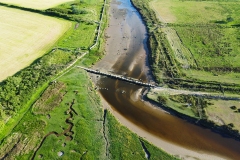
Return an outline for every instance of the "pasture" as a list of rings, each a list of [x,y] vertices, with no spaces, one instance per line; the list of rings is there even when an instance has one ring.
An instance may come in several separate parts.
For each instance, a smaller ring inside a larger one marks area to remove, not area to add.
[[[40,57],[47,52],[66,31],[71,27],[71,23],[69,22],[50,17],[44,16],[37,14],[19,10],[12,9],[4,7],[0,7],[1,22],[0,23],[0,49],[1,47],[0,56],[0,81],[1,81],[14,74],[20,70],[24,68],[30,64],[36,59]]]
[[[202,1],[168,0],[155,0],[150,2],[150,6],[156,13],[160,21],[167,23],[167,27],[163,28],[162,30],[166,35],[168,41],[173,52],[173,56],[179,65],[178,67],[185,76],[197,79],[212,81],[232,83],[239,83],[240,63],[239,65],[240,55],[239,43],[240,37],[239,30],[240,20],[239,16],[240,12],[240,1],[222,1],[218,0],[214,1]]]
[[[10,5],[15,5],[26,8],[40,9],[41,10],[47,9],[61,4],[64,3],[69,2],[74,0],[50,0],[52,1],[46,0],[0,0],[1,3],[12,4]]]
[[[240,128],[240,122],[239,124],[240,116],[240,102],[238,101],[230,101],[216,100],[211,100],[210,103],[212,104],[207,106],[206,111],[209,120],[210,120],[214,122],[219,125],[229,125],[229,123],[231,127],[238,130],[239,132]],[[233,125],[230,124],[232,123]]]
[[[212,1],[200,1],[170,0],[155,0],[150,2],[150,5],[153,10],[157,13],[158,17],[162,19],[164,22],[169,23],[199,23],[220,22],[218,23],[223,22],[227,20],[227,18],[231,17],[233,21],[231,23],[235,23],[240,22],[239,14],[240,14],[239,6],[240,2],[238,1],[218,1],[220,0]]]

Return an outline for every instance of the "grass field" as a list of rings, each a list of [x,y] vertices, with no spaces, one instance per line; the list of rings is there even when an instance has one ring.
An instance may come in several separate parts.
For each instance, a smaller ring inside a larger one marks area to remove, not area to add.
[[[38,14],[2,7],[0,7],[1,22],[0,23],[0,49],[1,47],[0,56],[0,69],[1,67],[0,76],[0,81],[12,75],[27,66],[31,63],[37,58],[38,58],[48,51],[63,34],[71,27],[71,23],[66,21],[44,16]]]
[[[223,1],[219,0],[213,1],[191,1],[171,0],[153,0],[150,4],[153,9],[157,12],[157,14],[164,22],[169,23],[204,23],[225,21],[228,17],[232,17],[233,19],[232,23],[230,24],[239,23],[240,19],[238,15],[240,14],[239,6],[240,2],[238,1]]]
[[[72,1],[74,0],[50,0],[52,1],[46,0],[0,0],[0,2],[4,3],[9,4],[15,5],[27,8],[40,9],[42,10],[45,9],[53,7],[63,3]]]
[[[27,113],[17,126],[13,130],[2,142],[0,145],[0,157],[19,159],[29,159],[33,158],[34,151],[37,151],[34,158],[35,159],[87,159],[146,159],[143,148],[143,144],[148,152],[152,159],[177,159],[142,139],[118,122],[111,113],[107,112],[105,117],[101,105],[100,98],[96,93],[87,73],[83,70],[75,68],[59,79],[57,84],[52,84],[42,95],[36,103]],[[52,89],[65,93],[60,103],[45,103],[47,99],[54,99],[56,92]],[[64,132],[69,126],[66,122],[73,124],[72,130],[58,136],[51,134],[44,141],[44,136],[53,131],[59,134]],[[41,113],[35,114],[36,106],[43,102],[50,107],[54,106],[54,108],[42,108]],[[65,120],[70,116],[69,111],[69,105],[74,100],[72,118]],[[61,157],[57,155],[60,152],[64,153]],[[62,88],[59,84],[64,84],[65,88]],[[69,135],[72,139],[66,139]]]
[[[52,135],[48,136],[39,149],[34,159],[40,159],[41,155],[46,159],[54,159],[58,158],[57,152],[62,151],[64,152],[63,159],[70,159],[68,158],[78,159],[83,156],[87,159],[104,159],[104,142],[103,133],[101,131],[103,120],[103,111],[101,107],[100,100],[93,88],[92,84],[86,72],[78,69],[74,69],[59,79],[59,84],[51,84],[42,96],[28,112],[7,138],[0,145],[0,159],[6,154],[8,153],[7,158],[22,159],[30,159],[39,146],[45,135],[53,131],[61,134],[69,127],[69,123],[73,124],[72,129],[68,130],[66,133],[59,136]],[[64,96],[61,96],[61,101],[56,100],[52,103],[47,103],[46,100],[53,100],[57,95],[52,91],[61,90],[60,93],[64,93]],[[41,103],[47,106],[41,109],[41,113],[36,113],[36,107]],[[69,113],[70,107],[69,107],[74,98],[75,103],[72,106],[73,110],[71,119]],[[17,150],[14,149],[14,145],[18,146]],[[64,84],[65,88],[60,85]],[[73,138],[68,140],[67,137]],[[46,108],[48,107],[55,107],[53,108]],[[34,110],[33,114],[31,110]]]
[[[76,25],[71,27],[73,28],[67,32],[64,36],[62,40],[58,43],[58,47],[69,48],[75,49],[74,48],[88,49],[88,47],[92,44],[95,37],[95,32],[94,32],[97,26],[98,25],[92,24],[94,25],[88,25],[84,23],[76,23]],[[78,26],[76,29],[75,26]]]
[[[240,59],[240,44],[239,29],[240,19],[238,15],[240,14],[240,1],[223,1],[219,0],[213,1],[196,1],[162,0],[154,0],[150,2],[150,6],[156,13],[160,21],[167,23],[169,24],[161,30],[165,33],[173,53],[172,55],[174,59],[169,61],[176,61],[179,65],[176,67],[183,72],[185,76],[200,80],[230,83],[239,83],[240,64],[238,63]]]
[[[208,105],[207,109],[206,107],[206,112],[209,120],[211,120],[217,124],[220,125],[229,125],[231,122],[233,125],[232,127],[235,129],[240,130],[240,122],[239,124],[240,118],[240,102],[238,101],[230,101],[216,100],[212,100],[210,101],[211,105]]]

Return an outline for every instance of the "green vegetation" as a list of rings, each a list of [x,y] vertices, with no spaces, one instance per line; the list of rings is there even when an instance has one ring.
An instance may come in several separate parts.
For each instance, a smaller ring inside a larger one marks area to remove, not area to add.
[[[174,27],[178,33],[182,40],[184,45],[189,48],[195,59],[199,70],[209,71],[218,75],[218,73],[233,72],[240,73],[240,67],[238,62],[240,58],[239,54],[239,40],[237,37],[240,33],[238,28],[223,28],[219,26],[213,25],[205,25],[207,26],[196,27],[192,26],[180,27]]]
[[[239,95],[240,91],[239,70],[239,28],[240,21],[239,16],[240,6],[240,2],[235,0],[231,1],[214,0],[214,1],[157,0],[152,1],[132,0],[134,4],[139,10],[148,28],[149,38],[148,44],[150,48],[151,54],[149,58],[153,73],[158,83],[166,87],[177,89],[182,89],[209,92],[215,94],[235,97]],[[150,91],[147,96],[151,99],[182,114],[198,119],[212,127],[217,125],[222,129],[233,135],[239,135],[239,128],[238,123],[239,119],[238,108],[232,110],[229,106],[236,106],[235,101],[217,100],[196,97],[183,94],[165,94],[163,91],[155,92]]]
[[[50,111],[55,108],[54,107],[58,106],[61,102],[63,98],[66,93],[66,90],[64,93],[63,90],[65,87],[63,83],[61,83],[57,82],[59,83],[54,83],[54,85],[52,85],[46,89],[44,93],[41,96],[35,103],[32,108],[33,108],[33,113],[36,114],[45,114],[49,111]],[[55,96],[50,96],[53,94]]]
[[[110,142],[109,148],[109,152],[110,156],[109,159],[146,159],[146,155],[149,159],[166,159],[168,160],[177,159],[154,146],[141,138],[139,138],[136,134],[132,133],[129,129],[125,127],[120,124],[116,120],[111,113],[107,112],[107,123],[107,127],[106,127],[109,133],[109,144]]]
[[[9,142],[10,146],[1,147],[5,152],[0,152],[6,156],[13,156],[18,159],[30,159],[33,155],[34,151],[37,151],[35,158],[43,157],[47,159],[57,158],[58,157],[57,153],[60,151],[64,152],[63,158],[67,159],[71,157],[75,159],[83,156],[87,159],[95,159],[97,158],[104,159],[104,142],[103,133],[98,131],[101,130],[103,123],[103,112],[100,106],[100,100],[93,89],[86,72],[78,69],[73,69],[60,79],[58,83],[64,84],[66,93],[64,95],[60,104],[55,103],[53,108],[46,110],[42,110],[43,114],[36,114],[30,110],[27,113],[18,125],[14,129],[10,135],[2,142],[4,144]],[[49,87],[43,94],[41,98],[37,101],[34,106],[40,103],[38,101],[44,101],[46,104],[45,98],[53,99],[58,93],[52,91],[50,95],[48,90],[61,90],[63,86],[52,83]],[[56,132],[56,134],[51,134],[44,139],[43,137],[52,132]],[[30,149],[26,151],[23,144],[27,145]],[[17,151],[14,149],[14,145],[20,146]],[[14,141],[10,139],[15,139],[16,135],[18,135],[18,140]],[[72,100],[75,103],[71,106]],[[72,111],[70,114],[70,107]],[[41,149],[37,150],[39,146]],[[72,125],[71,129],[68,128]],[[35,108],[31,109],[35,111]],[[2,158],[4,155],[1,155]]]
[[[103,35],[99,38],[100,43],[93,50],[88,51],[89,47],[95,42],[95,30],[98,26],[94,21],[98,20],[103,1],[93,0],[89,1],[79,1],[67,3],[40,13],[52,14],[57,17],[74,20],[72,27],[57,43],[55,48],[47,54],[36,60],[33,64],[7,79],[0,84],[0,116],[0,159],[71,159],[108,159],[109,157],[118,159],[123,157],[126,158],[138,158],[145,159],[145,154],[143,149],[145,148],[150,155],[149,159],[176,159],[155,147],[131,132],[127,128],[120,125],[113,116],[106,111],[102,111],[100,100],[86,72],[80,69],[71,66],[76,59],[87,52],[88,54],[76,62],[77,65],[90,66],[100,59],[103,54],[103,46],[104,42]],[[107,18],[103,17],[104,26],[100,28],[105,28],[107,24]],[[38,12],[30,9],[29,11]],[[66,13],[62,13],[68,10],[70,10]],[[121,150],[117,151],[120,146]],[[24,10],[24,8],[16,7]]]
[[[42,95],[41,97],[26,114],[20,122],[8,136],[2,141],[1,146],[0,158],[5,157],[13,157],[17,159],[28,159],[32,158],[37,159],[54,159],[59,157],[57,153],[64,153],[60,158],[67,159],[71,158],[76,159],[82,158],[83,159],[126,159],[130,158],[145,159],[144,146],[148,154],[150,159],[154,159],[158,158],[163,159],[176,159],[139,137],[128,129],[120,124],[108,111],[104,117],[104,113],[101,107],[100,99],[97,95],[91,82],[86,72],[80,69],[73,69],[58,80],[58,84],[51,84]],[[37,114],[36,115],[34,106],[40,103],[38,101],[45,102],[45,98],[52,99],[59,94],[55,92],[49,93],[52,89],[65,93],[60,103],[55,103],[54,107],[50,109],[41,111],[45,113]]]
[[[78,22],[85,22],[90,25],[90,24],[93,25],[94,23],[98,23],[102,9],[104,0],[95,0],[80,2],[82,1],[77,1],[75,0],[75,1],[67,3],[65,3],[56,7],[48,9],[42,12],[45,14],[47,14],[51,16],[56,16],[64,18]]]
[[[2,48],[0,54],[0,81],[5,80],[8,76],[12,76],[20,70],[28,66],[36,59],[42,56],[51,49],[59,38],[70,28],[72,24],[68,21],[55,18],[35,13],[30,13],[22,10],[9,8],[9,7],[0,6],[0,13],[2,17],[0,32],[1,32],[0,48]]]
[[[191,117],[198,119],[207,119],[206,113],[205,109],[207,108],[208,104],[209,103],[207,99],[200,97],[196,97],[191,95],[177,94],[169,94],[161,92],[158,93],[153,91],[150,91],[147,95],[148,98],[153,100],[165,106],[165,107],[169,107],[173,109],[178,112]]]
[[[156,1],[151,1],[151,5],[167,23],[189,24],[190,22],[191,24],[210,23],[227,24],[230,25],[239,24],[240,20],[239,16],[238,15],[240,14],[239,7],[239,1],[237,0],[227,0],[229,1],[221,0],[208,0],[204,1],[190,0],[154,0]]]
[[[58,158],[57,153],[60,151],[64,152],[63,158],[66,159],[70,158],[70,157],[75,159],[81,157],[85,159],[95,159],[97,158],[104,159],[104,142],[103,133],[98,131],[102,130],[101,129],[103,124],[103,112],[100,106],[100,100],[93,89],[86,72],[78,69],[73,69],[65,75],[58,80],[66,85],[65,89],[67,93],[64,96],[63,100],[57,108],[50,112],[45,112],[52,117],[46,120],[48,125],[45,130],[46,134],[50,132],[55,131],[59,134],[65,130],[70,126],[65,121],[69,116],[69,107],[74,99],[74,103],[72,106],[73,110],[72,114],[73,114],[72,118],[68,121],[73,125],[72,129],[61,136],[51,135],[47,137],[39,150],[37,151],[36,158],[40,155],[47,159]]]
[[[73,60],[81,53],[72,53],[68,52],[64,53],[72,56],[63,57],[57,56],[59,52],[61,56],[62,51],[58,51],[50,53],[44,56],[33,64],[15,75],[6,79],[6,80],[1,83],[0,91],[0,95],[1,103],[2,108],[0,109],[2,114],[4,114],[0,121],[1,121],[5,124],[7,128],[11,126],[16,124],[24,113],[32,104],[39,96],[43,90],[47,87],[47,84],[52,77],[57,73],[61,71],[67,63],[66,64],[63,62],[69,62],[69,60]],[[8,134],[4,128],[3,124],[0,129],[1,133],[1,139]],[[60,61],[52,60],[55,56]],[[14,118],[12,117],[17,116]]]
[[[155,29],[159,32],[155,34],[163,38],[150,38],[151,47],[157,51],[157,52],[153,54],[153,64],[156,71],[156,76],[160,78],[175,78],[190,79],[194,80],[198,79],[202,80],[197,82],[205,86],[207,82],[206,80],[215,81],[215,85],[220,83],[226,86],[232,84],[239,84],[238,78],[239,72],[239,32],[238,26],[240,21],[238,16],[239,12],[239,1],[203,1],[199,2],[195,1],[185,1],[169,0],[167,1],[158,0],[151,2],[151,7],[155,10],[157,14],[161,15],[162,22],[168,22],[163,29]],[[158,68],[163,67],[163,73],[158,74]],[[166,39],[168,42],[160,44],[160,39]],[[181,81],[178,80],[179,86],[183,86]],[[196,11],[193,6],[199,6]],[[231,73],[231,79],[226,77]],[[204,79],[206,74],[208,75],[207,79]],[[240,90],[237,86],[234,90]],[[166,48],[165,51],[159,47]],[[188,82],[189,86],[194,84]],[[172,68],[167,68],[170,64]],[[225,82],[220,78],[224,77],[224,81]],[[167,79],[164,83],[168,83]],[[233,90],[228,91],[233,93]]]
[[[231,100],[232,101],[216,100],[211,100],[210,99],[209,104],[206,109],[206,112],[208,119],[212,121],[218,125],[229,125],[230,127],[231,128],[239,131],[240,129],[239,118],[240,120],[240,105],[239,101],[235,101]]]
[[[219,2],[213,1],[204,1],[200,2],[192,1],[181,1],[173,0],[163,1],[159,0],[149,3],[150,1],[146,2],[138,1],[133,1],[137,8],[138,7],[148,27],[149,33],[149,46],[151,50],[151,55],[150,60],[154,75],[157,81],[162,84],[174,88],[184,88],[205,91],[210,91],[239,94],[240,93],[239,76],[239,65],[238,61],[239,57],[239,30],[237,26],[239,17],[237,17],[239,11],[238,6],[239,1],[229,2],[223,1]],[[191,4],[195,4],[199,4],[200,10],[208,10],[205,12],[195,12]],[[205,19],[202,17],[208,17],[213,9],[215,13],[214,20]],[[224,17],[229,23],[220,24],[215,22]],[[199,15],[194,18],[194,20],[189,19],[188,15]],[[157,12],[155,16],[147,14],[153,12],[152,8]],[[156,19],[158,12],[161,17],[162,22]],[[225,5],[227,10],[223,9],[215,11],[217,7],[224,8]],[[168,23],[164,23],[163,19],[168,19]],[[169,20],[172,16],[176,20]],[[167,16],[171,13],[170,17]],[[224,10],[225,12],[220,12]]]
[[[8,78],[0,84],[0,88],[1,112],[0,123],[0,132],[1,130],[0,139],[1,139],[8,134],[12,127],[15,126],[25,113],[32,104],[39,96],[43,90],[47,87],[47,83],[58,73],[62,70],[83,53],[82,49],[77,48],[75,43],[75,46],[66,48],[55,48],[48,54],[37,60],[31,65],[25,69],[13,76]],[[71,28],[68,32],[57,44],[57,46],[61,46],[67,39],[66,45],[72,46],[73,41],[68,39],[77,35],[74,32],[75,28]],[[88,33],[95,33],[96,27],[92,27],[92,25],[86,25],[87,22],[82,22],[82,26],[86,27],[85,31]],[[88,63],[92,63],[98,59],[101,54],[95,54],[95,51],[92,51],[90,56],[91,56]],[[94,42],[89,40],[89,41],[85,41],[83,45],[78,45],[86,48],[90,47]],[[95,12],[99,13],[100,4],[96,1],[93,3],[97,4]],[[80,43],[84,40],[76,41]],[[94,2],[92,0],[90,4],[89,5]],[[79,37],[83,39],[82,35]],[[76,23],[75,21],[71,23]],[[87,37],[85,34],[83,36]]]
[[[97,25],[95,24],[90,25],[90,24],[83,23],[79,22],[81,23],[76,23],[72,28],[67,34],[66,33],[64,38],[59,42],[58,47],[65,48],[72,48],[70,49],[80,48],[83,50],[84,50],[88,49],[89,45],[90,44],[92,43],[95,37],[95,32],[92,32],[96,29]]]
[[[240,90],[238,76],[239,78],[239,66],[238,62],[239,56],[239,30],[237,26],[239,19],[238,15],[239,9],[238,1],[232,1],[228,2],[224,1],[219,2],[213,1],[204,1],[200,2],[192,1],[184,1],[170,0],[166,1],[158,0],[150,2],[150,1],[133,1],[137,8],[138,7],[148,27],[149,33],[149,45],[151,49],[151,55],[150,59],[154,74],[158,82],[173,88],[185,88],[204,91],[214,91],[239,94]],[[230,23],[219,24],[215,21],[225,19]],[[152,7],[156,13],[155,17],[146,13],[153,13]],[[199,9],[196,13],[193,4],[199,6]],[[197,15],[193,19],[189,18],[189,15]],[[212,16],[208,16],[213,10],[215,14]],[[161,22],[155,18],[159,14]],[[221,9],[217,10],[215,9],[220,7]],[[209,17],[214,19],[204,18]]]

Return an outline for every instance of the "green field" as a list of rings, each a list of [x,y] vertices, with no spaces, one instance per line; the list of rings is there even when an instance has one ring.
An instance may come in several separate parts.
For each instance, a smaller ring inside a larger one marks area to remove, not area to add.
[[[75,1],[73,0],[50,0],[52,1],[46,0],[0,0],[1,3],[12,4],[10,5],[15,5],[27,8],[39,9],[43,10],[44,9],[50,8],[58,5],[62,3],[70,2],[71,1]]]
[[[240,8],[240,1],[187,1],[169,0],[165,1],[161,0],[155,0],[150,2],[150,5],[154,10],[159,18],[159,20],[165,23],[168,23],[168,27],[162,29],[171,45],[171,49],[173,50],[173,57],[177,63],[177,68],[183,72],[187,76],[193,78],[198,78],[202,80],[206,77],[210,81],[216,81],[232,83],[239,83],[238,79],[240,71],[240,64],[238,63],[240,59],[240,49],[239,44],[240,36],[239,28],[240,20],[239,16]]]
[[[240,23],[240,19],[238,15],[240,14],[239,5],[239,1],[232,0],[226,1],[219,0],[209,1],[200,1],[190,0],[192,1],[184,0],[154,0],[150,2],[150,6],[156,11],[158,16],[163,19],[166,23],[180,23],[184,24],[189,23],[195,24],[200,23],[204,23],[221,22],[229,23],[227,19],[231,17],[232,21],[228,24],[238,24]]]
[[[156,159],[165,160],[176,160],[178,159],[173,156],[168,154],[160,149],[159,149],[142,138],[133,133],[127,128],[123,126],[116,120],[112,114],[108,112],[106,118],[107,116],[107,125],[106,127],[108,131],[109,149],[109,158],[107,159],[136,159],[140,160],[143,159],[147,159],[158,160]]]
[[[65,21],[46,16],[49,20],[55,20],[63,22],[65,28],[69,29],[59,40],[59,36],[56,42],[49,42],[49,44],[54,43],[56,48],[49,52],[50,48],[48,48],[48,55],[42,57],[41,60],[37,60],[31,65],[17,74],[8,78],[1,83],[0,92],[1,106],[0,110],[1,114],[0,123],[0,139],[7,135],[14,125],[16,125],[21,118],[28,109],[45,88],[48,82],[55,76],[63,71],[65,67],[69,66],[73,61],[82,56],[82,54],[90,52],[87,58],[84,58],[84,64],[88,66],[91,65],[99,59],[104,55],[97,50],[103,46],[99,45],[93,49],[96,51],[88,51],[88,48],[94,44],[95,44],[94,38],[96,37],[96,31],[97,25],[85,21],[81,22],[71,21]],[[7,10],[23,13],[26,13],[25,18],[28,16],[35,15],[46,18],[45,17],[35,13],[22,11],[20,10],[7,8]],[[93,5],[92,8],[97,13],[96,17],[100,17],[100,13],[101,4],[99,3],[97,5]],[[8,66],[14,66],[16,71],[20,70],[21,65],[25,66],[29,64],[21,63],[16,68],[15,63],[9,63]],[[19,45],[26,46],[25,51],[30,47],[26,44],[24,40],[21,40],[22,43],[18,42]],[[29,32],[33,34],[41,34],[30,30],[35,28],[28,28]],[[67,7],[72,4],[60,5],[60,8]],[[79,3],[71,2],[78,6],[82,6],[82,4],[78,2]],[[69,13],[68,15],[74,16],[78,16],[78,14]],[[31,44],[33,48],[36,41],[32,40]],[[91,2],[84,4],[83,7],[86,7],[86,5],[91,5],[92,1]],[[34,53],[43,52],[42,50],[35,50]],[[55,25],[54,32],[58,31],[57,25]],[[102,22],[106,22],[106,17],[104,17]],[[12,55],[15,56],[20,52],[16,52]],[[46,28],[45,24],[39,26]],[[19,37],[12,37],[14,40]],[[3,49],[8,50],[4,45]],[[6,59],[1,59],[5,63]],[[94,3],[101,2],[97,0]],[[100,37],[101,44],[103,42]],[[7,64],[6,66],[2,67],[8,68]],[[51,10],[56,12],[56,9]],[[11,69],[7,71],[10,73]],[[26,28],[29,27],[25,24]],[[93,36],[89,36],[90,33]],[[8,47],[14,47],[13,45]],[[23,59],[27,61],[27,58]],[[43,36],[48,36],[53,34]],[[56,17],[61,15],[54,16]],[[52,22],[54,25],[54,21]],[[35,22],[31,22],[30,24]],[[5,71],[4,69],[1,71]],[[68,19],[67,17],[64,18]],[[12,22],[11,20],[8,21]],[[82,28],[84,31],[83,33]]]
[[[179,113],[209,123],[213,126],[217,125],[225,131],[233,135],[239,132],[239,101],[225,100],[218,100],[215,98],[211,98],[192,96],[191,92],[200,91],[204,94],[217,95],[228,97],[237,97],[240,93],[240,49],[240,31],[239,33],[240,20],[239,16],[240,12],[240,0],[234,0],[227,1],[221,0],[205,1],[189,0],[152,0],[148,1],[140,0],[133,0],[134,5],[138,8],[146,24],[149,32],[150,64],[157,82],[162,86],[167,88],[164,90],[151,90],[147,95],[148,98],[161,104],[161,106],[172,109]],[[168,93],[167,87],[175,89],[172,93]],[[174,92],[185,90],[187,93]]]
[[[231,101],[215,100],[211,100],[210,103],[211,103],[206,109],[206,113],[208,117],[208,119],[213,121],[214,122],[219,125],[228,125],[232,123],[233,124],[232,128],[238,130],[239,132],[240,128],[240,123],[239,125],[240,117],[240,105],[239,101]]]
[[[20,70],[26,67],[30,64],[36,59],[40,57],[47,52],[66,31],[71,27],[71,23],[66,21],[50,17],[44,16],[38,14],[4,7],[0,7],[0,12],[2,19],[0,23],[0,49],[1,47],[0,56],[0,66],[1,70],[0,73],[0,81],[14,74]]]
[[[49,51],[51,47],[46,50],[47,54],[36,60],[28,67],[20,71],[16,74],[8,78],[0,83],[0,142],[0,159],[109,159],[114,158],[118,159],[125,158],[145,159],[144,147],[151,155],[151,159],[155,159],[160,157],[164,159],[176,159],[134,134],[128,129],[124,127],[107,111],[103,111],[100,100],[88,75],[84,70],[72,67],[71,64],[87,66],[91,66],[102,57],[104,42],[103,37],[98,38],[100,43],[90,52],[89,47],[95,43],[96,35],[95,31],[98,26],[98,20],[103,2],[98,0],[92,0],[83,4],[78,2],[70,2],[45,11],[49,15],[53,14],[55,17],[64,18],[71,21],[66,21],[66,25],[69,29],[62,38],[57,38],[54,49]],[[72,13],[76,8],[72,8],[68,14],[63,16],[64,10],[68,10],[74,3],[78,11],[84,11],[84,13]],[[107,18],[104,12],[102,28],[104,29],[107,25]],[[18,41],[19,44],[24,45],[25,41]],[[35,13],[25,12],[30,16]],[[39,26],[44,28],[45,23]],[[88,53],[86,56],[82,57],[84,53]],[[12,10],[16,13],[20,10]]]
[[[159,149],[138,136],[122,125],[107,111],[104,112],[101,106],[101,102],[87,73],[81,69],[74,68],[57,80],[57,83],[53,83],[45,90],[41,96],[30,109],[19,123],[7,137],[3,139],[2,143],[0,145],[0,158],[29,159],[59,159],[57,158],[68,159],[70,158],[75,159],[126,159],[130,158],[137,159],[145,159],[145,153],[142,146],[144,146],[150,156],[150,159],[177,159],[172,156]],[[72,124],[72,128],[68,130],[70,122]],[[60,158],[59,153],[64,153]],[[53,132],[56,134],[49,134]]]

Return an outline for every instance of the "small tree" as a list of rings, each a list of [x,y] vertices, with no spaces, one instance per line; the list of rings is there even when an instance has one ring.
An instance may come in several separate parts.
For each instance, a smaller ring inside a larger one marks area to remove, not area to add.
[[[231,106],[229,107],[233,110],[236,110],[236,106]]]
[[[159,100],[157,101],[163,104],[166,104],[167,100],[167,98],[163,96],[158,96],[157,100]]]
[[[228,21],[226,22],[231,22],[235,20],[230,16],[228,16],[226,20]]]

